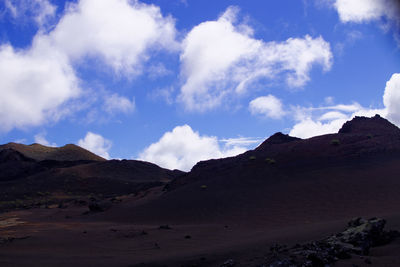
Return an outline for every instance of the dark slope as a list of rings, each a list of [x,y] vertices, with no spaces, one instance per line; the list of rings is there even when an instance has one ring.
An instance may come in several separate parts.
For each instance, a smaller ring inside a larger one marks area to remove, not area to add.
[[[13,143],[9,143],[4,145],[0,145],[0,151],[7,149],[12,149],[22,154],[26,157],[39,161],[45,160],[66,161],[78,161],[82,160],[93,161],[105,161],[105,159],[96,155],[93,153],[78,146],[72,144],[68,144],[62,147],[49,147],[38,144],[34,144],[28,145]]]
[[[134,203],[116,208],[112,215],[122,220],[150,222],[155,221],[174,223],[190,223],[223,221],[227,223],[271,224],[292,223],[353,217],[359,215],[374,215],[396,211],[400,201],[400,131],[389,122],[379,117],[368,119],[356,118],[346,125],[351,129],[359,129],[358,124],[362,121],[362,130],[353,130],[301,140],[278,134],[278,143],[275,135],[254,150],[247,152],[236,157],[201,162],[196,165],[191,172],[176,179],[168,186],[168,192],[159,198],[142,204]],[[123,209],[128,209],[136,217],[120,216]]]
[[[45,193],[50,196],[62,196],[63,198],[67,195],[73,197],[95,195],[107,197],[130,194],[134,193],[154,187],[163,185],[182,174],[180,171],[171,171],[150,163],[131,160],[113,160],[109,161],[96,162],[78,161],[67,161],[63,162],[57,161],[42,161],[38,162],[12,161],[0,163],[0,185],[4,193],[0,197],[0,201],[6,201],[29,198],[34,198]]]
[[[29,207],[38,202],[49,201],[56,202],[60,199],[71,200],[78,197],[87,198],[94,195],[100,197],[114,196],[132,194],[157,186],[163,185],[182,174],[180,171],[172,171],[164,169],[150,163],[131,160],[112,160],[108,161],[84,149],[74,145],[67,145],[60,148],[42,146],[37,144],[25,145],[10,143],[0,146],[0,187],[3,191],[0,195],[0,210],[21,206]]]

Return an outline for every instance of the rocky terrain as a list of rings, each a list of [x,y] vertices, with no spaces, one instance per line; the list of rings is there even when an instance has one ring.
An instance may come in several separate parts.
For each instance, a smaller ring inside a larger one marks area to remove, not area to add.
[[[303,139],[296,138],[280,133],[274,134],[255,149],[234,157],[198,162],[189,173],[167,170],[150,163],[131,160],[105,160],[72,144],[61,148],[49,148],[38,145],[7,144],[0,147],[0,265],[5,266],[261,266],[370,266],[400,266],[400,242],[396,230],[400,230],[400,129],[385,119],[376,116],[372,118],[357,117],[343,125],[338,133]],[[386,222],[389,230],[384,229]]]

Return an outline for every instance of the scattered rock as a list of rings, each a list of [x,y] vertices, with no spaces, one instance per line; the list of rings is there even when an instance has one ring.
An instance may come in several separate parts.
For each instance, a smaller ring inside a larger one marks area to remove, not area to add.
[[[158,227],[160,228],[158,229],[167,230],[173,229],[168,225],[162,225]]]
[[[191,236],[189,235],[187,235],[183,238],[187,239],[191,239]]]
[[[400,236],[400,233],[396,231],[385,231],[384,227],[386,223],[385,219],[373,218],[367,220],[360,218],[355,218],[350,221],[346,230],[322,240],[301,245],[297,244],[289,249],[285,246],[277,245],[270,246],[270,252],[267,257],[267,266],[325,266],[329,266],[339,260],[351,258],[353,254],[360,255],[368,255],[370,248],[373,247],[388,244],[396,238]],[[366,257],[365,263],[370,264],[370,260]]]

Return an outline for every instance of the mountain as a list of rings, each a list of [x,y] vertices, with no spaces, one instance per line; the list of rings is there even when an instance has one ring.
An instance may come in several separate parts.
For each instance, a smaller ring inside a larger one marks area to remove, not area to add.
[[[361,117],[356,117],[350,121],[346,122],[339,131],[339,133],[346,134],[355,134],[360,133],[358,134],[381,135],[400,135],[400,129],[395,125],[383,118],[376,114],[373,118]]]
[[[50,147],[38,144],[27,145],[15,143],[9,143],[4,145],[0,145],[0,151],[7,149],[12,149],[22,154],[26,157],[33,159],[37,161],[47,160],[64,161],[77,161],[81,160],[98,161],[105,161],[105,159],[91,152],[73,144],[68,144],[62,147]]]
[[[32,153],[36,159],[29,157],[26,151],[9,148],[0,151],[0,174],[10,172],[9,177],[0,179],[1,194],[0,205],[9,209],[28,209],[0,213],[0,263],[6,266],[34,265],[39,266],[60,264],[82,266],[291,266],[286,260],[302,253],[308,266],[325,266],[318,255],[324,254],[339,266],[386,266],[400,266],[400,239],[396,239],[397,232],[383,232],[385,220],[373,218],[377,216],[386,219],[391,229],[400,229],[400,129],[379,115],[372,118],[357,117],[345,123],[338,133],[302,139],[279,133],[274,134],[256,148],[234,157],[198,162],[189,173],[164,169],[147,162],[128,160],[83,160],[77,161],[37,160],[39,152]],[[372,247],[365,228],[370,231],[381,247]],[[275,265],[267,265],[267,258],[274,261]],[[350,250],[351,254],[340,250],[340,246]],[[354,241],[343,242],[344,237]],[[285,253],[285,259],[278,258]],[[287,248],[279,244],[288,244]]]
[[[141,206],[132,207],[132,214],[142,214],[135,219],[146,221],[158,220],[172,223],[185,222],[235,221],[243,223],[259,224],[265,221],[277,223],[281,220],[289,220],[293,222],[300,220],[308,220],[312,221],[337,218],[354,214],[373,213],[380,213],[394,209],[400,202],[400,180],[397,175],[400,171],[400,130],[388,121],[378,116],[371,118],[356,118],[346,123],[339,133],[319,136],[307,139],[299,139],[278,133],[272,136],[255,149],[234,157],[198,162],[190,172],[175,179],[167,185],[168,193]],[[147,211],[152,209],[153,213],[148,215]],[[120,211],[116,209],[116,217]]]
[[[177,170],[173,171],[168,170],[151,163],[133,160],[106,160],[78,146],[70,144],[59,148],[55,147],[49,147],[37,144],[27,145],[11,143],[0,146],[0,185],[4,193],[0,195],[0,211],[4,208],[10,208],[9,201],[29,199],[29,205],[35,204],[35,199],[42,198],[43,193],[51,197],[53,202],[57,202],[60,198],[68,201],[74,198],[86,197],[90,195],[111,196],[133,194],[153,187],[162,186],[183,173]],[[2,200],[6,205],[1,205]]]

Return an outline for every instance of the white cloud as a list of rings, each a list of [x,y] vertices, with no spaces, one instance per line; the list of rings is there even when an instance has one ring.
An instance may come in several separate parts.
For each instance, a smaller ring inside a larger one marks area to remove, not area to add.
[[[379,109],[366,108],[354,102],[353,104],[347,105],[340,104],[331,106],[306,108],[302,107],[297,107],[293,108],[294,116],[296,123],[289,132],[289,135],[303,138],[307,138],[320,135],[333,133],[337,133],[338,131],[346,121],[350,120],[356,116],[362,116],[371,117],[377,114],[381,115],[383,117],[387,117],[387,108]]]
[[[266,96],[258,97],[250,102],[249,105],[250,112],[254,115],[260,114],[273,119],[278,119],[282,118],[285,114],[281,100],[272,95],[268,95]]]
[[[169,105],[172,105],[175,101],[173,94],[175,90],[175,88],[171,86],[172,87],[159,88],[154,90],[150,93],[147,95],[153,100],[155,100],[160,99]]]
[[[394,13],[396,10],[394,1],[390,0],[365,0],[361,1],[357,0],[335,0],[334,6],[337,10],[341,21],[344,22],[358,22],[356,23],[366,22],[379,19],[385,16],[390,19],[394,19],[397,14]]]
[[[387,118],[399,126],[400,126],[400,73],[396,73],[391,76],[390,80],[386,83],[385,91],[383,97],[383,102],[386,108],[387,116]]]
[[[81,0],[67,5],[65,13],[53,30],[48,32],[41,30],[34,36],[31,47],[18,51],[8,44],[0,45],[0,92],[2,96],[0,100],[0,131],[8,131],[14,128],[21,128],[40,125],[50,122],[56,121],[70,112],[77,105],[71,105],[71,100],[83,96],[84,90],[80,86],[80,82],[75,73],[74,68],[87,58],[98,59],[119,73],[123,73],[131,77],[142,72],[142,65],[150,58],[150,52],[162,50],[175,52],[178,46],[175,40],[175,31],[174,20],[170,17],[163,17],[158,6],[144,4],[133,0]],[[48,0],[39,0],[25,1],[6,1],[9,12],[18,19],[23,13],[35,14],[36,23],[44,23],[47,18],[54,15],[55,9]],[[109,113],[122,112],[127,113],[133,111],[135,106],[134,100],[128,99],[113,93],[106,101],[102,109]],[[163,70],[159,66],[158,75]],[[94,92],[99,96],[103,92]],[[96,94],[90,97],[96,98]]]
[[[342,105],[344,104],[323,107],[311,108],[298,107],[293,108],[294,116],[296,123],[291,130],[289,134],[296,137],[306,138],[318,135],[337,132],[346,121],[350,120],[356,116],[362,116],[371,117],[377,114],[388,119],[393,123],[400,127],[400,73],[394,73],[388,81],[387,81],[383,96],[383,102],[384,108],[376,109],[363,107],[359,104],[355,103],[348,105]]]
[[[228,147],[232,147],[236,146],[245,147],[255,146],[259,144],[264,141],[265,138],[260,138],[242,137],[236,137],[238,138],[234,138],[220,139],[219,142],[225,143],[225,146]]]
[[[178,169],[188,171],[199,161],[203,160],[233,156],[237,155],[246,151],[247,149],[243,143],[239,144],[236,142],[230,142],[222,147],[220,145],[217,137],[211,136],[201,135],[197,132],[193,131],[191,127],[187,125],[175,127],[171,132],[167,132],[156,142],[145,148],[139,156],[140,159],[152,162],[166,168],[173,169]]]
[[[11,0],[5,0],[5,5],[6,9],[10,12],[12,17],[17,18],[18,16],[18,10],[15,4],[12,3]]]
[[[325,113],[318,118],[319,121],[330,121],[340,119],[347,119],[348,116],[345,114],[341,112],[337,111],[330,111]]]
[[[167,76],[173,74],[173,72],[165,67],[165,65],[161,63],[159,63],[149,66],[147,72],[148,72],[148,76],[152,79],[155,79],[161,77]]]
[[[37,25],[41,27],[47,23],[49,19],[51,19],[55,16],[57,8],[47,0],[27,0],[29,1],[23,0],[5,0],[5,6],[11,15],[15,19],[20,19],[31,18],[35,21]]]
[[[307,118],[299,122],[294,125],[289,134],[290,136],[294,136],[302,138],[307,138],[315,136],[337,132],[341,127],[348,119],[336,119],[329,121],[325,123],[319,120],[314,120],[311,118]]]
[[[103,108],[107,113],[112,114],[119,112],[126,113],[130,113],[134,111],[135,107],[135,103],[134,99],[130,100],[127,98],[114,93],[115,94],[105,96],[104,100],[104,104]]]
[[[101,57],[105,63],[110,66],[118,73],[123,73],[130,76],[140,74],[144,63],[150,58],[150,52],[159,50],[174,51],[178,48],[175,38],[175,27],[173,17],[163,17],[158,6],[143,4],[138,1],[122,0],[80,0],[77,4],[73,3],[69,4],[66,13],[61,19],[54,31],[51,33],[51,37],[56,47],[66,53],[70,58],[79,60],[85,57]]]
[[[39,133],[34,136],[34,140],[36,144],[37,143],[45,146],[56,147],[57,145],[57,144],[53,142],[54,143],[49,142],[46,138],[46,133],[42,132],[43,133]]]
[[[182,52],[180,58],[182,64],[181,69],[181,76],[184,82],[179,98],[188,110],[204,111],[216,107],[229,95],[240,94],[246,91],[249,86],[261,78],[270,78],[285,77],[287,84],[292,87],[301,87],[309,81],[309,73],[313,65],[318,64],[322,66],[324,70],[329,70],[332,63],[332,56],[330,45],[321,37],[313,38],[307,35],[303,38],[290,38],[283,42],[265,42],[253,38],[253,30],[248,24],[236,24],[238,9],[230,6],[217,20],[204,22],[193,28],[187,35],[182,44]]]
[[[14,128],[23,128],[27,126],[35,126],[43,124],[49,121],[54,121],[58,120],[66,108],[68,101],[78,96],[80,92],[78,81],[73,70],[65,57],[57,52],[42,45],[36,45],[28,50],[15,50],[9,44],[0,46],[0,91],[1,95],[0,102],[0,130],[4,131],[8,131]]]
[[[329,105],[332,105],[334,102],[334,98],[335,97],[329,96],[324,98],[324,102]]]
[[[112,146],[112,142],[110,140],[106,139],[100,135],[91,132],[87,132],[86,136],[78,141],[79,146],[88,150],[106,159],[110,159],[109,150],[110,150]]]
[[[400,47],[400,35],[399,31],[400,27],[400,2],[397,0],[362,0],[364,1],[356,0],[335,0],[333,3],[334,9],[335,7],[339,15],[341,22],[346,23],[352,22],[355,23],[365,23],[373,21],[378,22],[381,27],[385,32],[392,31],[394,39],[395,39]]]

